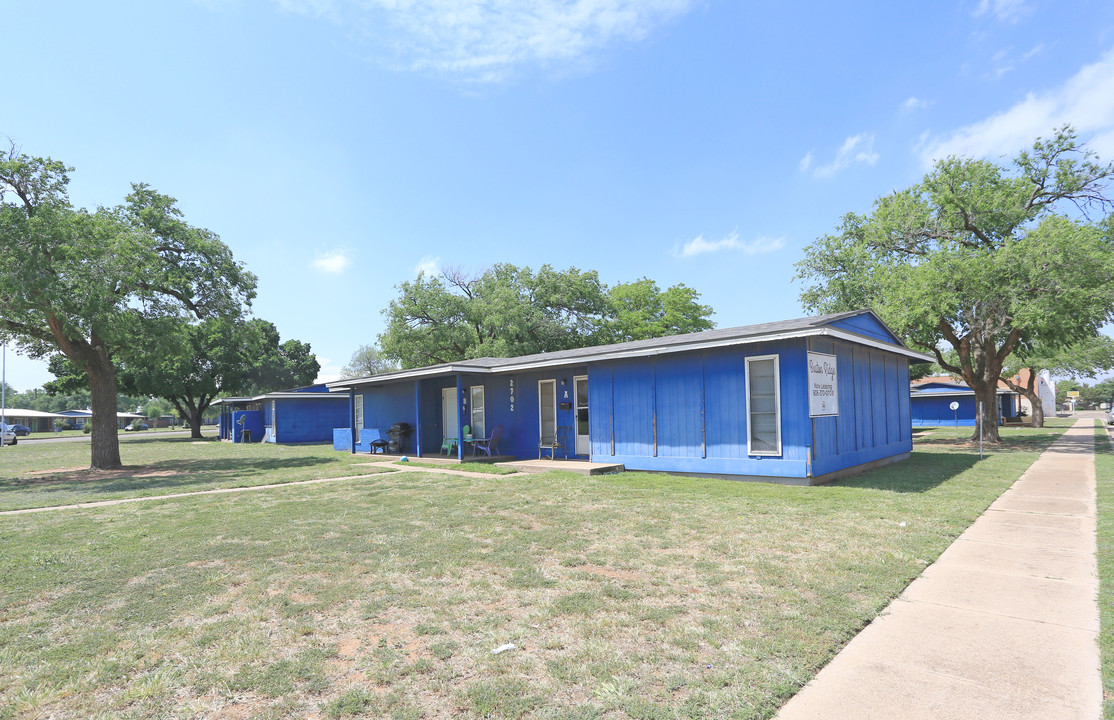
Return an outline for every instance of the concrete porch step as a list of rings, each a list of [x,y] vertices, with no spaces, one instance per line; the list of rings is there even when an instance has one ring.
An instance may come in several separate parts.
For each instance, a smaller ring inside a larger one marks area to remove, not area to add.
[[[572,460],[530,459],[495,463],[500,467],[504,467],[528,473],[539,473],[557,470],[586,475],[598,475],[622,472],[626,469],[623,464],[609,463],[596,463],[584,461]]]

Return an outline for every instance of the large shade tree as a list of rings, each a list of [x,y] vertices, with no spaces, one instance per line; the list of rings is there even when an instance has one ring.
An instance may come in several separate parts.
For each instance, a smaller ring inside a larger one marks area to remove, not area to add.
[[[188,225],[173,199],[137,183],[122,206],[91,211],[73,207],[66,191],[72,169],[53,159],[27,156],[14,148],[0,158],[0,305],[0,339],[14,341],[30,356],[43,357],[59,351],[88,376],[93,419],[91,468],[110,469],[121,467],[116,425],[116,364],[134,348],[160,343],[160,338],[143,334],[158,318],[237,317],[254,296],[256,282],[214,232]]]
[[[474,276],[449,267],[438,276],[420,275],[416,280],[398,285],[399,296],[386,308],[387,328],[380,338],[382,353],[409,368],[483,356],[508,357],[710,329],[712,308],[698,303],[699,294],[681,283],[661,291],[653,281],[645,279],[608,288],[595,271],[557,270],[546,264],[536,271],[507,264],[498,264]]]
[[[801,300],[808,309],[825,312],[871,306],[915,347],[934,355],[941,367],[962,377],[983,403],[983,438],[998,442],[996,390],[1009,354],[1024,348],[1062,348],[1092,336],[1114,315],[1114,295],[1107,289],[1114,265],[1107,184],[1114,167],[1101,163],[1080,144],[1071,128],[1062,128],[1049,140],[1038,140],[1030,151],[1020,153],[1008,168],[986,160],[951,158],[939,161],[920,184],[876,200],[871,214],[845,216],[838,233],[820,238],[810,246],[796,268],[806,284]],[[954,359],[946,356],[948,347],[956,352]]]
[[[315,380],[320,367],[308,344],[293,339],[282,343],[276,327],[266,320],[255,318],[245,321],[214,316],[195,323],[183,320],[161,321],[163,328],[159,335],[168,339],[158,349],[131,355],[120,369],[121,384],[131,391],[166,399],[190,425],[192,437],[200,439],[203,416],[219,396],[233,394],[257,394],[307,385]]]

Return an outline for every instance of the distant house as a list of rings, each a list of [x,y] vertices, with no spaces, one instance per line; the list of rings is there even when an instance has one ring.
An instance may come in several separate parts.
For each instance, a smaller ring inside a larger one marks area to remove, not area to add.
[[[459,431],[467,424],[474,438],[487,437],[502,429],[498,454],[525,459],[542,455],[623,465],[628,469],[706,474],[811,485],[907,457],[911,450],[908,362],[932,359],[908,348],[870,309],[852,312],[510,358],[480,358],[328,383],[329,388],[350,398],[351,421],[339,427],[334,447],[353,452],[364,427],[385,431],[400,424],[412,429],[399,450],[419,456],[437,454],[441,447],[463,457],[470,443]]]
[[[1035,389],[1041,401],[1043,411],[1046,416],[1056,416],[1056,386],[1048,370],[1042,370],[1037,374]],[[1017,385],[1023,387],[1028,387],[1029,380],[1031,375],[1029,369],[1025,368],[1010,379]],[[1028,397],[1020,394],[1020,406],[1022,414],[1032,415],[1032,404]]]
[[[236,442],[242,441],[246,430],[252,442],[269,442],[287,444],[331,442],[334,428],[346,424],[349,418],[347,397],[331,393],[323,384],[247,397],[228,397],[212,403],[220,407],[219,431],[221,439]]]
[[[78,429],[83,429],[86,422],[92,419],[92,411],[89,409],[73,409],[61,411],[57,414],[69,424]],[[134,413],[117,412],[117,428],[121,429],[137,419],[143,420],[145,416]]]
[[[5,422],[10,425],[20,424],[25,425],[35,432],[48,432],[53,430],[53,420],[66,417],[59,414],[33,410],[16,408],[6,408],[4,412]]]
[[[946,376],[921,379],[913,383],[910,390],[911,422],[913,426],[975,426],[978,412],[978,400],[974,391],[964,382]],[[997,391],[999,423],[1006,418],[1016,418],[1020,413],[1019,394],[1001,383]],[[951,407],[955,402],[956,408]]]

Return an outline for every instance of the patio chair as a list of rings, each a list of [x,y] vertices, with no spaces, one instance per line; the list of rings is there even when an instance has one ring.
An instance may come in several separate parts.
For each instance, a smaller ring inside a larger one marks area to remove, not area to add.
[[[457,447],[458,438],[452,437],[445,437],[443,441],[441,448],[439,452],[444,453],[446,456],[450,456]]]
[[[474,457],[477,450],[484,452],[489,457],[494,454],[498,454],[498,448],[500,440],[504,430],[503,425],[496,425],[493,429],[490,438],[484,438],[474,439],[472,445],[472,453]]]
[[[557,426],[553,435],[544,435],[540,438],[539,445],[539,459],[542,459],[542,453],[547,450],[550,452],[550,459],[555,459],[556,453],[559,449],[567,460],[568,455],[566,443],[564,439],[568,436],[568,432],[571,428],[567,426]]]

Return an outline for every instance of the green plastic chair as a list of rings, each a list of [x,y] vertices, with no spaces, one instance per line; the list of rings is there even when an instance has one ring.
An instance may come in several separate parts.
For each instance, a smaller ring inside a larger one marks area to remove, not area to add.
[[[453,437],[451,438],[444,438],[440,451],[448,456],[457,448],[457,438]]]

